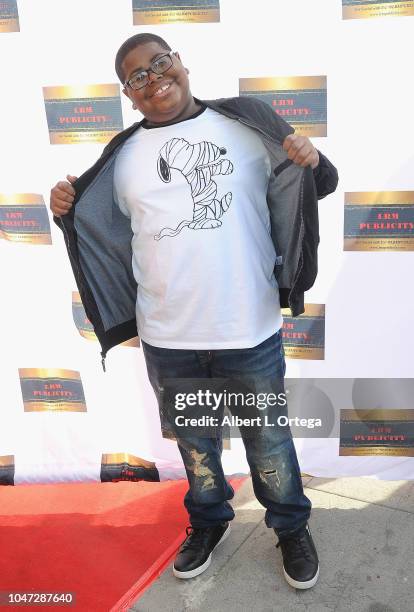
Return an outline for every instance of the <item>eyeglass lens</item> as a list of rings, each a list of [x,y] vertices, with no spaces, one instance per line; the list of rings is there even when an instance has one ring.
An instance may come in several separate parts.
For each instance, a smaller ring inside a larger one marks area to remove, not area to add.
[[[142,71],[129,80],[129,84],[134,90],[140,89],[148,84],[149,80],[149,72],[153,72],[156,74],[162,74],[170,68],[172,64],[172,59],[169,54],[161,57],[157,59],[151,64],[149,69]]]

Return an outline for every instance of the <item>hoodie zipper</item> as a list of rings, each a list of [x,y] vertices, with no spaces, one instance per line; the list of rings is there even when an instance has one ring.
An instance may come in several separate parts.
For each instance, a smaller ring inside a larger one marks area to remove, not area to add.
[[[236,118],[239,122],[261,133],[269,143],[273,144],[273,142],[269,136],[260,128],[256,126],[251,124],[247,121],[241,118],[237,117]],[[302,266],[301,266],[297,273],[292,286],[290,292],[288,296],[289,307],[291,307],[291,294],[295,285],[295,281],[298,277]],[[303,215],[303,208],[301,205],[300,209],[301,221],[301,228],[304,224]],[[302,176],[300,195],[301,201],[303,197],[303,178]],[[229,115],[226,116],[230,117]]]
[[[62,229],[63,233],[65,237],[65,242],[67,246],[68,252],[69,252],[71,261],[75,261],[76,263],[76,267],[78,275],[79,277],[79,268],[77,264],[76,259],[73,257],[72,252],[70,248],[70,243],[66,228],[63,221],[61,221],[60,226]],[[107,351],[102,350],[100,354],[101,354],[101,364],[104,372],[106,372],[106,367],[105,362]]]
[[[254,125],[247,121],[243,118],[237,117],[233,117],[225,113],[221,113],[225,115],[230,118],[235,118],[241,123],[261,133],[264,137],[269,143],[273,144],[272,139],[260,128]],[[303,266],[303,261],[302,264],[299,268],[295,277],[292,284],[291,290],[288,296],[288,300],[289,306],[292,310],[291,295],[296,283],[298,277]],[[304,228],[303,210],[303,206],[300,206],[301,227]],[[300,197],[301,201],[303,201],[303,178],[302,176],[301,184]]]

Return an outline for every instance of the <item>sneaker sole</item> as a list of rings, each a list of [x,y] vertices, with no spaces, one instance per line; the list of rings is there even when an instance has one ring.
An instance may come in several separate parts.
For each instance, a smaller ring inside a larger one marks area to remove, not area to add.
[[[295,580],[288,575],[284,568],[283,567],[284,576],[289,585],[297,589],[308,589],[313,587],[316,583],[318,579],[319,575],[319,565],[318,563],[318,568],[316,573],[314,577],[310,580],[305,582],[300,582]]]
[[[192,570],[185,572],[176,570],[173,564],[173,574],[178,578],[183,579],[187,579],[195,577],[207,570],[211,563],[212,555],[213,551],[227,538],[231,531],[230,522],[227,528],[223,534],[221,538],[217,543],[207,559],[202,565]]]

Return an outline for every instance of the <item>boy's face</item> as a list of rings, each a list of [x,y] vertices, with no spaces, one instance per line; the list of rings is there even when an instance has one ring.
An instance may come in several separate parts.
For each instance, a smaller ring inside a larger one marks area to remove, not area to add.
[[[148,120],[155,123],[160,123],[172,120],[181,113],[192,98],[189,88],[187,73],[177,53],[171,56],[173,64],[166,72],[160,75],[150,72],[148,85],[136,91],[126,84],[124,87],[123,92],[135,105]],[[122,67],[126,82],[139,71],[148,69],[153,61],[168,51],[155,42],[150,42],[139,46],[129,52],[122,62]],[[165,86],[169,86],[164,92],[159,90]]]

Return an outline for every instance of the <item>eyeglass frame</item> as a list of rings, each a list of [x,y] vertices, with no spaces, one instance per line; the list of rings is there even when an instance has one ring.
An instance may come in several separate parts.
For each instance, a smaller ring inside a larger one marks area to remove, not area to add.
[[[142,89],[148,85],[150,81],[149,78],[149,73],[151,72],[157,75],[163,74],[169,70],[173,65],[173,56],[176,52],[171,50],[171,51],[161,55],[153,61],[148,69],[139,71],[139,72],[124,83],[124,87],[128,87],[134,91],[138,91]],[[160,73],[155,72],[151,67],[154,63],[158,61],[162,58],[168,56],[169,56],[171,60],[171,64],[164,72]],[[148,81],[143,86],[136,89],[130,85],[130,81],[139,74],[146,73]]]

